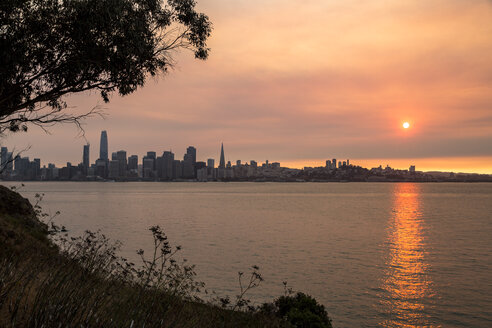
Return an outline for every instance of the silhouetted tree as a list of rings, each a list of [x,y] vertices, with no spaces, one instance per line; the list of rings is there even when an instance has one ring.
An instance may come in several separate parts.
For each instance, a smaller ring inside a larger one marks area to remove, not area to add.
[[[86,0],[0,0],[0,134],[9,131],[27,130],[27,122],[43,127],[59,122],[71,122],[79,125],[79,119],[98,113],[96,108],[82,115],[71,114],[62,96],[89,90],[97,90],[105,102],[109,102],[109,94],[116,91],[122,96],[131,93],[144,84],[147,78],[165,70],[173,64],[171,55],[173,50],[184,48],[192,50],[198,59],[206,59],[209,51],[206,42],[211,32],[211,23],[206,15],[195,12],[195,0]]]

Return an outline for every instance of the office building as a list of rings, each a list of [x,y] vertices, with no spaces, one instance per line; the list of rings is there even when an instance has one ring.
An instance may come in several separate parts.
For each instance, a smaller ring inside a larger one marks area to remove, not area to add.
[[[88,168],[90,167],[90,146],[91,145],[87,144],[83,146],[83,159],[82,161],[84,173],[85,174],[87,175]]]
[[[187,149],[187,154],[190,158],[193,165],[197,164],[196,163],[196,148],[192,146],[189,146]]]
[[[175,154],[170,151],[164,151],[163,156],[163,178],[170,180],[175,178],[174,173],[173,166],[174,168],[174,155]]]
[[[107,162],[109,159],[108,154],[108,139],[106,130],[101,132],[100,143],[100,154],[99,159],[103,160]]]
[[[8,158],[8,148],[6,147],[1,147],[0,156],[0,172],[5,170],[6,166],[7,166]]]
[[[127,151],[121,150],[116,153],[116,159],[118,162],[119,169],[118,170],[118,176],[121,177],[126,177],[127,169],[127,156],[126,152]]]
[[[131,171],[138,172],[138,156],[136,155],[132,155],[128,157],[128,170]]]
[[[108,177],[111,179],[116,179],[120,177],[120,165],[118,160],[110,160],[109,163]]]
[[[224,151],[223,142],[221,145],[221,153],[220,157],[219,168],[225,168],[225,160]]]

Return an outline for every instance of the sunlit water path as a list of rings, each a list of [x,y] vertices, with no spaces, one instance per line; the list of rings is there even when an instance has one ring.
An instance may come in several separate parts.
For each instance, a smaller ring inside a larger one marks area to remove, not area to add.
[[[110,237],[124,242],[123,255],[136,260],[135,249],[151,247],[148,226],[158,224],[162,226],[173,243],[183,245],[183,254],[192,263],[196,264],[199,279],[221,295],[237,293],[237,271],[244,271],[253,264],[259,265],[266,282],[250,296],[258,301],[269,300],[283,292],[282,281],[287,281],[294,289],[309,293],[326,305],[336,327],[492,327],[492,184],[288,183],[48,183],[27,183],[21,192],[31,198],[38,192],[45,192],[44,209],[53,213],[59,210],[63,213],[56,220],[67,226],[72,234],[81,234],[85,229],[101,230]]]

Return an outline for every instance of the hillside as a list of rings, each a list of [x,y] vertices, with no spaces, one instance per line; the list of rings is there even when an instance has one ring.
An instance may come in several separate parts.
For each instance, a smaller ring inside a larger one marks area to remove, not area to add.
[[[95,259],[102,260],[96,256],[71,258],[60,253],[58,249],[49,239],[47,226],[38,220],[35,210],[28,200],[5,187],[0,186],[0,327],[144,327],[214,327],[285,327],[289,325],[271,315],[228,310],[212,305],[190,300],[156,288],[146,287],[139,284],[108,273]]]

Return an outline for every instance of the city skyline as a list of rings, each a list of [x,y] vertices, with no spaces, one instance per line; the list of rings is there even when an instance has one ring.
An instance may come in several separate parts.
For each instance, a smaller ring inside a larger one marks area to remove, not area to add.
[[[42,166],[45,167],[48,165],[61,166],[68,164],[75,166],[80,165],[86,170],[84,173],[87,174],[87,169],[93,165],[98,166],[98,161],[106,162],[105,166],[109,166],[109,162],[112,160],[121,160],[124,158],[125,163],[129,163],[132,157],[135,159],[135,168],[145,166],[144,162],[146,158],[151,157],[155,160],[158,156],[158,152],[152,150],[142,153],[141,157],[137,154],[131,154],[123,149],[110,151],[108,139],[108,135],[106,130],[102,130],[100,135],[99,144],[99,157],[91,157],[90,144],[89,142],[83,145],[82,155],[82,159],[80,163],[68,160],[61,164],[49,160]],[[253,162],[256,166],[258,162],[255,158],[245,161],[240,159],[234,160],[226,160],[224,149],[224,143],[220,142],[220,159],[217,168],[222,168],[231,167],[233,162],[237,166],[244,165],[251,165]],[[189,159],[194,166],[197,161],[197,149],[193,146],[188,146],[183,156],[183,163]],[[12,153],[7,151],[8,147],[2,147],[2,155],[1,157],[2,168],[6,159],[12,157]],[[320,165],[312,165],[315,167],[330,166],[332,161],[335,169],[337,166],[337,158],[326,160]],[[200,159],[200,162],[206,163],[207,167],[215,168],[215,158],[207,158]],[[174,161],[175,155],[170,149],[162,151],[162,157],[171,156]],[[21,152],[20,154],[16,154],[18,158],[29,158],[27,153]],[[301,169],[310,166],[298,167],[284,166],[287,168]],[[343,163],[349,165],[349,158],[346,161],[340,160],[340,164]],[[267,165],[272,162],[267,159],[264,161]],[[138,164],[138,158],[142,158],[142,163]],[[36,156],[35,160],[40,161],[40,156]],[[92,155],[98,151],[94,149]],[[111,160],[109,155],[111,153]]]
[[[171,149],[162,151],[162,155],[159,157],[160,151],[149,150],[140,154],[132,154],[123,149],[110,151],[107,131],[103,130],[100,135],[99,142],[99,149],[90,150],[90,143],[83,145],[82,158],[80,162],[67,160],[61,164],[50,161],[46,161],[40,166],[41,160],[38,155],[34,160],[39,168],[48,166],[55,167],[62,167],[66,164],[75,167],[82,168],[82,173],[87,175],[90,167],[97,168],[104,161],[105,171],[101,176],[108,177],[108,173],[111,161],[120,161],[118,171],[133,169],[139,172],[137,176],[144,177],[145,159],[150,157],[154,161],[162,158],[166,161],[172,161],[179,158]],[[188,146],[181,162],[185,164],[182,169],[189,173],[184,173],[183,177],[193,178],[197,178],[195,166],[197,162],[202,163],[203,167],[222,168],[226,168],[226,162],[229,169],[233,166],[252,165],[256,166],[263,163],[255,159],[251,159],[244,161],[240,159],[226,159],[224,151],[224,143],[220,142],[220,159],[218,163],[215,161],[215,157],[197,157],[197,149],[193,146]],[[333,168],[337,168],[336,158],[332,159],[312,162],[311,165],[305,165],[301,167],[290,166],[289,164],[283,164],[284,168],[301,170],[305,168],[329,167],[333,161]],[[372,166],[365,166],[358,163],[356,165],[367,168],[382,168],[383,166],[390,167],[397,170],[411,170],[415,171],[415,167],[420,167],[413,162],[408,162],[404,168],[395,167],[387,163],[378,163]],[[2,147],[1,159],[2,167],[4,167],[6,158],[11,158],[10,168],[11,172],[14,168],[13,163],[12,152],[8,152],[6,147]],[[27,153],[21,153],[19,159],[27,160],[29,157]],[[340,166],[343,160],[343,166],[351,164],[348,158],[345,162],[342,158],[339,163]],[[456,173],[469,173],[488,174],[479,172],[453,172]],[[267,166],[273,162],[266,159],[264,163]],[[185,166],[188,161],[194,168]],[[280,162],[274,162],[274,164],[280,166]],[[120,167],[124,161],[125,168]],[[99,152],[99,156],[93,156]],[[152,164],[155,170],[156,164]],[[167,164],[170,170],[171,164]],[[171,178],[171,172],[167,175]],[[418,170],[422,172],[427,172],[424,170]],[[194,174],[190,173],[194,169]],[[111,160],[109,155],[111,152]]]
[[[205,157],[217,157],[216,143],[226,139],[232,158],[274,158],[296,168],[322,161],[328,155],[353,158],[365,166],[372,166],[375,161],[403,168],[411,161],[423,170],[432,170],[492,173],[492,128],[491,91],[492,62],[487,58],[492,49],[491,31],[492,5],[491,1],[379,1],[363,2],[352,0],[340,2],[315,0],[301,5],[295,1],[270,2],[206,0],[198,3],[199,9],[207,13],[214,23],[214,32],[210,40],[210,59],[204,62],[195,61],[191,53],[181,52],[174,73],[160,76],[128,97],[112,96],[109,104],[103,104],[96,92],[67,97],[67,102],[75,112],[85,112],[99,104],[108,115],[106,119],[89,119],[84,127],[91,145],[97,145],[96,133],[104,129],[110,130],[116,148],[125,148],[133,154],[172,144],[180,156],[188,145],[195,143]],[[75,145],[84,144],[74,126],[55,126],[50,136],[33,126],[27,134],[18,133],[5,140],[5,144],[18,149],[31,145],[31,152],[62,164],[65,158],[79,158]],[[412,124],[410,130],[400,128],[405,120]],[[293,35],[285,26],[297,26]],[[241,43],[237,39],[238,34],[245,34]]]
[[[88,163],[96,163],[96,159],[106,158],[109,160],[111,153],[115,154],[119,151],[125,151],[130,158],[130,153],[134,156],[138,156],[138,158],[144,158],[147,153],[152,152],[157,154],[171,152],[177,158],[185,157],[188,150],[184,150],[181,156],[181,152],[172,152],[173,147],[170,147],[166,150],[159,151],[151,150],[143,150],[136,154],[126,150],[122,149],[111,151],[108,142],[107,130],[103,130],[97,143],[100,149],[90,147],[91,143],[82,144],[83,149],[80,162],[75,159],[58,162],[49,160],[43,162],[43,165],[53,164],[57,167],[62,167],[68,163],[75,165],[85,163],[85,159],[86,155],[93,159],[91,162],[87,159]],[[466,173],[492,174],[489,170],[479,170],[475,171],[427,169],[425,163],[418,159],[414,160],[408,159],[377,159],[371,160],[351,159],[362,167],[369,168],[374,168],[382,166],[388,166],[400,170],[405,170],[412,166],[418,167],[421,172],[443,172]],[[321,159],[290,161],[282,161],[283,166],[287,168],[298,169],[302,169],[306,167],[323,167],[328,157]],[[221,167],[221,161],[224,155],[224,143],[221,141],[219,153],[218,157],[206,156],[200,157],[200,161],[206,162],[208,167],[210,159],[213,163],[217,163],[217,168]],[[235,163],[237,161],[248,164],[251,161],[261,163],[262,161],[255,158],[245,159],[224,159],[224,167],[226,162]],[[42,156],[30,156],[29,152],[22,152],[20,157],[42,158]],[[450,158],[441,158],[441,162],[448,162]],[[272,162],[268,157],[262,162]],[[187,148],[194,148],[194,146],[188,146]],[[196,148],[195,150],[195,163],[196,161]],[[215,159],[220,158],[220,162]],[[98,152],[99,157],[95,156]],[[334,156],[338,158],[342,157]]]

